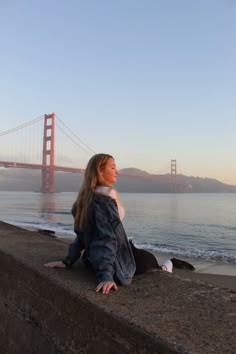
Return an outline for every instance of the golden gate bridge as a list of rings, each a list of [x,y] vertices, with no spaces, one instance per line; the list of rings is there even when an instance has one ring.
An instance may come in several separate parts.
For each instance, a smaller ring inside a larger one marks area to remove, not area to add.
[[[7,131],[0,133],[0,167],[9,168],[21,168],[26,169],[41,170],[41,192],[46,193],[51,193],[55,192],[54,174],[58,171],[64,172],[83,173],[88,160],[95,152],[86,144],[68,127],[64,123],[55,113],[50,114],[46,114]],[[170,183],[172,192],[177,191],[177,181],[176,160],[171,160],[171,165],[170,174],[165,175],[165,182]],[[163,177],[149,174],[142,175],[133,173],[124,173],[120,172],[119,174],[128,177],[139,178],[159,181]],[[77,164],[78,162],[84,167],[71,167],[72,161],[72,154],[76,158]],[[62,149],[67,149],[66,155],[69,152],[70,157],[68,162],[70,166],[66,166],[67,157]],[[70,147],[66,146],[64,137],[70,142]],[[76,148],[72,152],[71,144]],[[55,153],[58,149],[58,154]]]

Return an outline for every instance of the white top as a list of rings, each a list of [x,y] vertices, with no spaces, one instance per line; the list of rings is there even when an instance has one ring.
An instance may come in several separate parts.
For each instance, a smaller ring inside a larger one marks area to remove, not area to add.
[[[114,188],[110,187],[102,186],[100,186],[96,188],[96,191],[105,195],[109,196],[115,200],[117,204],[120,220],[123,220],[125,215],[125,210],[123,205],[121,201],[118,193]]]

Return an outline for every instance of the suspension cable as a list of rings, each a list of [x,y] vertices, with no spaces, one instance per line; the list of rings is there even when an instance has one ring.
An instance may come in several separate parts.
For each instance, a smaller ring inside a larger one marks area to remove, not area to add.
[[[59,115],[56,115],[58,120],[59,120],[62,125],[68,130],[69,130],[70,133],[78,140],[89,150],[90,150],[91,153],[97,153],[92,149],[77,136],[71,129],[67,126],[66,125],[58,116]],[[69,136],[70,135],[68,135],[63,131],[69,138],[73,141]],[[78,143],[77,145],[79,146]],[[83,150],[86,152],[84,149]]]
[[[14,128],[8,130],[4,132],[0,133],[0,136],[6,135],[13,132],[17,130],[19,130],[26,127],[27,126],[36,122],[44,118],[44,116],[39,116],[41,117],[38,117],[28,122],[18,126]]]

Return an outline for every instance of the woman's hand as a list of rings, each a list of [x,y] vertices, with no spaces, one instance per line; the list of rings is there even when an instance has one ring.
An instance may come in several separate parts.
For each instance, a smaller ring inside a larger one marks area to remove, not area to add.
[[[44,267],[51,268],[62,268],[60,269],[66,268],[66,265],[61,261],[55,261],[51,262],[44,264]]]
[[[111,281],[105,281],[100,283],[99,283],[95,290],[97,292],[99,292],[101,289],[103,294],[108,294],[109,292],[112,288],[116,291],[118,290],[118,288],[115,282]]]

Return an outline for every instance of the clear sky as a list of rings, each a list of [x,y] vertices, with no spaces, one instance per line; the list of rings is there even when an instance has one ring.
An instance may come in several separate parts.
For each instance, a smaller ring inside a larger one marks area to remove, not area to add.
[[[169,173],[171,159],[177,159],[177,173],[194,176],[215,178],[227,183],[236,184],[236,0],[34,0],[0,0],[0,41],[1,45],[0,66],[0,133],[44,114],[55,112],[93,151],[110,153],[115,157],[118,168],[135,167],[151,173]]]

